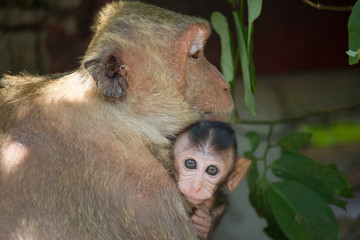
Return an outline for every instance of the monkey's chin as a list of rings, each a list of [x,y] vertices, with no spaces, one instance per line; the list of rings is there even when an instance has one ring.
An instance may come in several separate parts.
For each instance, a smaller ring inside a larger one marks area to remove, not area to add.
[[[185,199],[189,202],[193,204],[197,205],[201,204],[204,200],[205,199],[197,199],[189,197],[185,195],[184,194]]]
[[[217,121],[226,122],[228,121],[230,114],[230,112],[204,112],[202,115],[205,120]]]

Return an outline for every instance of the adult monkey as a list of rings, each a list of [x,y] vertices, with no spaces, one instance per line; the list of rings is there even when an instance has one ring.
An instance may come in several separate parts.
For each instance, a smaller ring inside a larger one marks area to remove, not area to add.
[[[200,119],[226,120],[232,107],[232,101],[227,84],[214,66],[207,62],[203,54],[203,49],[210,30],[207,22],[201,19],[181,15],[149,5],[132,2],[118,2],[107,5],[99,14],[94,28],[95,32],[80,68],[75,72],[56,77],[23,75],[15,76],[6,76],[1,80],[0,105],[0,239],[195,239],[195,233],[176,185],[169,175],[171,140],[182,128]]]

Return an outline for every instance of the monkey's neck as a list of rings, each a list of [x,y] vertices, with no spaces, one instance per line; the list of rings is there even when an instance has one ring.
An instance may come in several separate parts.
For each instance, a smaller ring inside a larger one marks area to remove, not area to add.
[[[169,173],[171,177],[174,177],[175,171],[173,162],[171,156],[171,148],[170,144],[161,146],[153,144],[148,144],[148,147],[151,153],[153,154]]]

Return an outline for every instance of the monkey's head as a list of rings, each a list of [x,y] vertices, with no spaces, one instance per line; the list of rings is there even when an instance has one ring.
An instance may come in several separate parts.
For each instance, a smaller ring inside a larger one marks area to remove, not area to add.
[[[137,2],[118,2],[109,4],[99,13],[94,29],[94,36],[83,59],[83,66],[92,77],[98,89],[98,93],[106,99],[118,99],[119,103],[124,104],[137,116],[145,117],[149,121],[163,114],[164,119],[170,119],[177,125],[176,121],[181,122],[182,127],[199,119],[214,119],[226,121],[233,106],[228,84],[216,68],[208,62],[204,55],[204,49],[206,41],[210,33],[210,28],[208,22],[202,19],[186,16],[153,6]]]
[[[212,197],[215,191],[223,186],[227,186],[230,191],[233,191],[245,174],[250,162],[250,161],[243,158],[237,158],[237,150],[235,134],[232,128],[228,124],[221,122],[203,121],[194,124],[184,131],[175,142],[173,151],[174,163],[176,171],[176,179],[180,190],[186,199],[193,204],[201,204]]]

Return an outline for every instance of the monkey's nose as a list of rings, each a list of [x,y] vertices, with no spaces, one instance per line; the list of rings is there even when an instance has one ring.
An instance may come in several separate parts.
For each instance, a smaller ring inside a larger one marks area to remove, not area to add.
[[[202,182],[200,181],[194,181],[192,185],[192,192],[197,193],[202,190]]]
[[[230,90],[230,86],[229,83],[224,80],[223,89],[227,92],[231,91]]]
[[[202,176],[198,176],[194,178],[191,184],[191,192],[194,192],[192,193],[197,194],[202,191],[203,187],[204,187],[203,185],[203,181]]]

